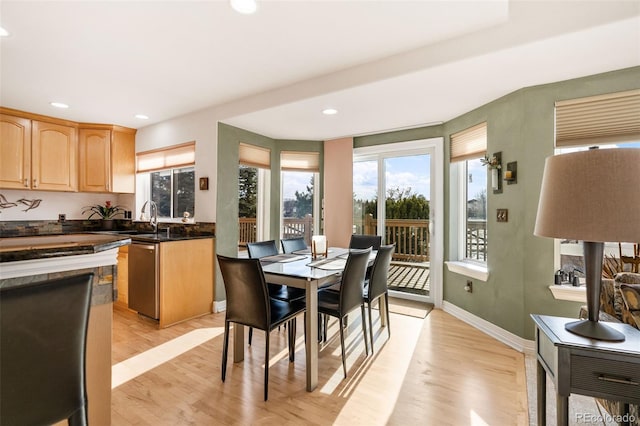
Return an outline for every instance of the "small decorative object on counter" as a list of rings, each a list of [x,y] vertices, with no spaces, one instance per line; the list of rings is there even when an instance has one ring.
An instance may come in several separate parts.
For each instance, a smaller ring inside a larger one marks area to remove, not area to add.
[[[185,211],[183,214],[183,217],[181,221],[184,223],[188,222],[190,215],[190,213]]]
[[[101,218],[102,222],[101,229],[106,230],[112,230],[114,222],[113,221],[114,218],[119,215],[123,215],[125,211],[121,206],[113,205],[112,206],[111,201],[107,200],[104,205],[100,205],[88,206],[83,209],[82,214],[89,212],[91,212],[88,218],[89,219],[97,215]]]
[[[90,219],[97,215],[102,219],[113,219],[119,215],[123,215],[125,210],[121,206],[113,205],[112,206],[111,201],[107,200],[104,205],[98,205],[88,206],[83,209],[82,214],[89,212],[92,212],[87,219]]]

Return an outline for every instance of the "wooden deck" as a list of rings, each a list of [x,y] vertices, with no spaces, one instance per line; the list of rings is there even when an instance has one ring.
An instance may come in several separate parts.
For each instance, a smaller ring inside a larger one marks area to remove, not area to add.
[[[428,262],[419,263],[399,262],[392,262],[389,272],[388,284],[389,290],[394,290],[423,295],[428,295],[430,287],[430,271]]]

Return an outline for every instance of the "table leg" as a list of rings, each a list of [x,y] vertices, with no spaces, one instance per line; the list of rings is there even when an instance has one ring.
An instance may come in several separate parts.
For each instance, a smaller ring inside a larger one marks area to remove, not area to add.
[[[546,372],[539,360],[537,364],[537,422],[538,426],[546,426]]]
[[[556,394],[557,414],[557,426],[567,426],[568,424],[569,411],[568,400],[568,396],[563,396],[558,393]]]
[[[381,327],[386,327],[387,323],[387,308],[388,294],[384,294],[381,298],[378,299],[379,313],[380,317]]]
[[[244,326],[236,323],[233,323],[233,333],[234,341],[233,348],[234,362],[242,362],[244,358],[244,344],[245,346],[244,337]]]
[[[311,392],[317,387],[318,377],[318,296],[317,298],[318,286],[317,281],[310,280],[307,285],[306,298],[307,320],[305,325],[306,339],[306,365],[307,387],[307,391]]]

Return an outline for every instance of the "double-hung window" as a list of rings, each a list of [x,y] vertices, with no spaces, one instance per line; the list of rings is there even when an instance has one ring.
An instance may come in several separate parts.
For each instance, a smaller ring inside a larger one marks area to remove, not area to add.
[[[281,233],[280,238],[286,238],[303,237],[307,245],[311,245],[311,237],[315,234],[319,224],[319,195],[316,184],[319,180],[319,152],[305,152],[283,151],[281,155],[281,187],[282,200]]]
[[[141,206],[148,200],[154,201],[158,208],[158,218],[173,219],[195,216],[195,142],[182,144],[160,149],[138,153],[136,157],[137,167],[137,205]]]
[[[452,188],[453,192],[452,204],[456,206],[452,212],[452,219],[454,238],[453,252],[449,253],[453,261],[448,263],[449,269],[484,280],[487,278],[486,264],[488,255],[487,208],[487,171],[481,160],[485,158],[487,143],[487,123],[481,123],[451,135],[450,140]]]

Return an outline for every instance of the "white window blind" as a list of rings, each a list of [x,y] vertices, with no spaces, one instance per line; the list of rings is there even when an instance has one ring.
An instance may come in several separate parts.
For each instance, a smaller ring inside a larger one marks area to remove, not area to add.
[[[640,141],[640,90],[627,91],[570,100],[559,101],[555,102],[556,122],[556,147],[560,147],[592,145],[621,142]]]
[[[301,152],[283,151],[281,154],[281,169],[287,171],[300,171],[319,172],[319,152]]]
[[[137,173],[147,172],[165,169],[185,167],[195,165],[195,141],[159,149],[136,153]]]
[[[239,148],[239,163],[245,166],[270,169],[270,151],[269,149],[243,143],[240,143]]]
[[[487,123],[484,122],[451,135],[450,139],[451,157],[450,162],[456,162],[484,156],[487,148]]]

